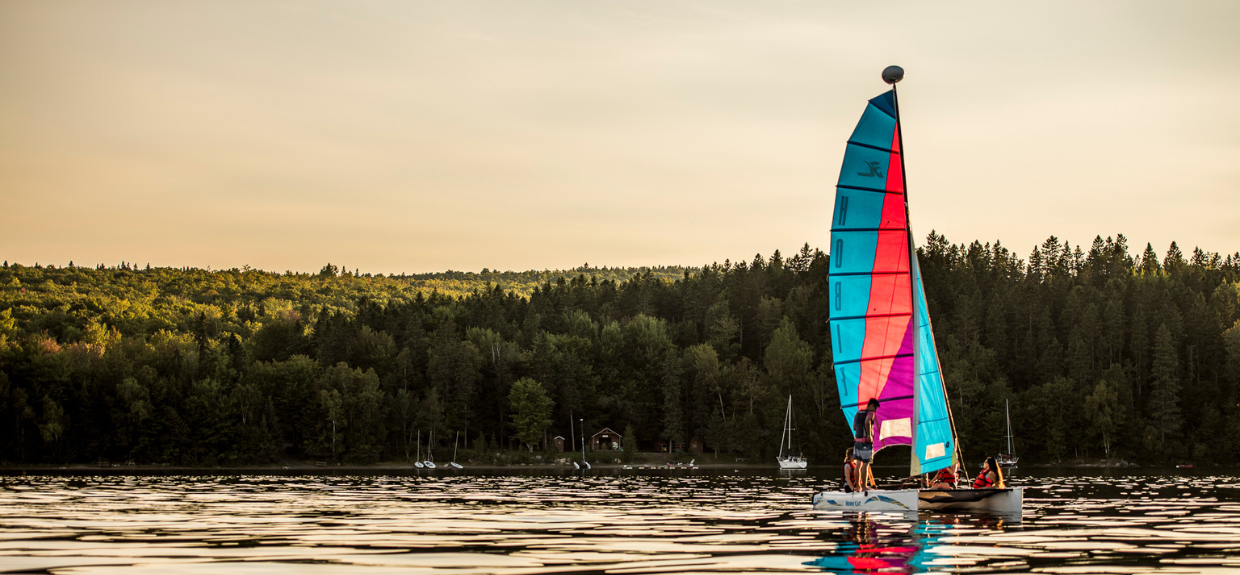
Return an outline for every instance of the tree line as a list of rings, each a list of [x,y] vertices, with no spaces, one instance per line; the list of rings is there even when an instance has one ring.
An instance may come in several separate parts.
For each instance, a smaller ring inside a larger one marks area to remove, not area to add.
[[[625,446],[686,448],[769,459],[777,452],[787,397],[792,396],[800,444],[813,463],[834,463],[851,439],[839,407],[827,329],[828,255],[807,245],[788,259],[779,254],[692,268],[527,272],[542,281],[525,292],[494,283],[496,272],[411,276],[360,275],[329,264],[317,274],[178,268],[24,266],[5,262],[0,271],[0,452],[0,461],[12,464],[113,461],[181,465],[261,464],[292,458],[353,462],[406,461],[429,442],[441,454],[460,433],[473,450],[545,449],[547,438],[606,427],[625,432]],[[1109,457],[1145,462],[1236,463],[1240,455],[1240,253],[1183,252],[1173,243],[1161,258],[1150,245],[1134,256],[1122,235],[1096,240],[1086,250],[1051,237],[1023,260],[998,243],[955,244],[932,232],[918,252],[947,388],[966,460],[1005,451],[1004,406],[1010,402],[1016,454],[1029,463]],[[892,462],[908,458],[897,449],[879,456]],[[427,282],[440,282],[452,290],[426,289]]]

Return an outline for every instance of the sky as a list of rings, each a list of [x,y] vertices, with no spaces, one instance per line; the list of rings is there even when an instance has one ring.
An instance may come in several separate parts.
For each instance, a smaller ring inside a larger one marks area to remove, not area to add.
[[[1149,242],[1162,254],[1170,242],[1225,253],[1240,251],[1240,49],[1240,2],[1054,1],[1037,2],[597,1],[84,1],[0,1],[0,259],[27,264],[120,264],[316,271],[328,262],[373,273],[546,269],[582,266],[700,265],[827,245],[834,192],[844,146],[868,99],[886,91],[879,72],[894,63],[907,70],[899,86],[912,226],[919,239],[934,229],[955,243],[999,240],[1022,257],[1050,235],[1087,247],[1096,235],[1125,234],[1135,253]]]

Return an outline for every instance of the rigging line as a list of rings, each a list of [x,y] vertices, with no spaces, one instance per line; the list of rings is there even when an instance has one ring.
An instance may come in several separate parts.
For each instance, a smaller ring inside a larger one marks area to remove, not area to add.
[[[932,323],[927,308],[926,313],[927,329],[930,333],[929,343],[934,354],[935,363],[939,376],[939,382],[950,424],[953,440],[959,463],[964,466],[963,450],[961,446],[954,422],[954,417],[942,372],[941,364],[937,355],[937,347],[934,342],[933,337]],[[906,162],[901,158],[901,171],[903,179],[902,186],[905,192],[906,221],[908,226],[908,235],[910,251],[910,273],[913,268],[913,258],[916,258],[915,242],[912,234],[906,170]],[[902,136],[902,124],[899,117],[898,95],[896,85],[892,84],[893,103],[896,114],[896,132],[902,157],[905,147]],[[917,266],[918,271],[917,275],[921,277],[919,266]],[[914,291],[913,298],[917,297]],[[914,372],[916,378],[916,366]]]
[[[915,255],[915,246],[911,230],[911,219],[910,215],[906,171],[906,163],[903,158],[903,153],[905,149],[902,137],[902,127],[899,113],[897,84],[892,82],[892,100],[896,123],[896,141],[901,152],[901,187],[904,192],[904,205],[906,212],[905,224],[908,244],[907,248],[910,258],[908,264],[910,274],[909,291],[911,308],[914,313],[912,321],[914,325],[914,351],[913,384],[914,396],[919,395],[920,382],[918,375],[918,338],[916,333],[918,320],[916,313],[918,306],[915,282],[918,274],[914,274],[914,264],[912,259]],[[917,429],[913,429],[913,453],[911,454],[910,471],[915,462],[917,471],[921,471],[920,456],[917,452]],[[914,404],[913,409],[918,426],[920,426],[920,407]]]

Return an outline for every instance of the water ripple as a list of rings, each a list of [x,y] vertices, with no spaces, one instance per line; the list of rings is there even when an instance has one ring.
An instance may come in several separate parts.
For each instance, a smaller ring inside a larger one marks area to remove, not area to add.
[[[519,574],[535,573],[892,572],[973,572],[1132,573],[1153,570],[1174,573],[1222,573],[1240,569],[1240,480],[1234,475],[1180,475],[1044,476],[1013,480],[1026,487],[1024,520],[970,515],[841,514],[812,511],[808,499],[825,480],[809,475],[671,472],[658,474],[586,475],[478,474],[251,476],[68,476],[0,477],[0,572],[102,573],[336,573]]]

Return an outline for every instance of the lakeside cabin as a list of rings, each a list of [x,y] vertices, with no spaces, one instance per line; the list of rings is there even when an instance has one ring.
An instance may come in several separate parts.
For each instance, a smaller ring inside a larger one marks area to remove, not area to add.
[[[590,443],[591,449],[595,451],[605,450],[622,451],[622,435],[609,428],[604,428],[591,436]]]

